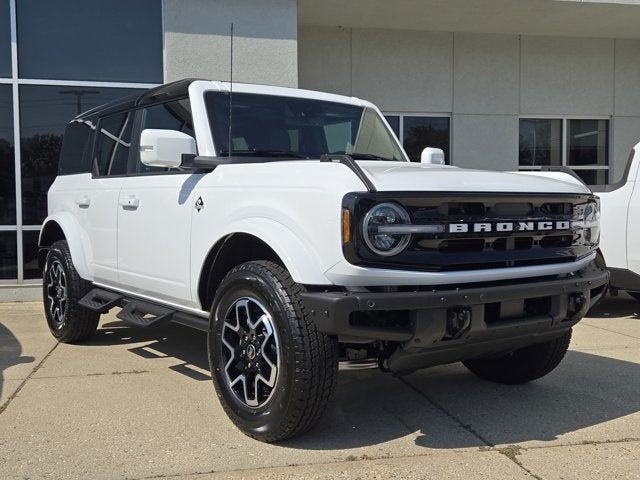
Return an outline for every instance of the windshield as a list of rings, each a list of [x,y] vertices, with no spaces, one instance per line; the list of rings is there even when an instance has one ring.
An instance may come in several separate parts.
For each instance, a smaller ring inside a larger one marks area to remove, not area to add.
[[[256,94],[233,93],[232,138],[232,155],[260,155],[299,158],[318,158],[324,154],[349,154],[358,159],[388,160],[401,161],[405,160],[404,154],[376,111],[370,108],[317,100]],[[217,154],[222,156],[229,155],[229,94],[225,92],[206,92],[205,101]]]

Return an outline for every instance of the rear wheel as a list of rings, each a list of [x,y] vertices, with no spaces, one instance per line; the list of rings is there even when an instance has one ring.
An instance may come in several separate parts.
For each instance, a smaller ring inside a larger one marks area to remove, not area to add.
[[[522,348],[499,357],[483,358],[464,361],[463,364],[472,372],[482,378],[495,382],[507,384],[514,384],[525,383],[542,377],[549,373],[557,367],[565,355],[570,343],[571,335],[571,329],[556,339]]]
[[[242,432],[261,441],[272,442],[298,435],[313,426],[326,410],[336,385],[338,361],[338,347],[337,340],[317,331],[314,322],[307,317],[299,298],[302,288],[293,281],[285,269],[272,262],[259,261],[244,263],[230,271],[219,287],[212,310],[208,340],[210,366],[215,388],[225,412]]]
[[[61,240],[54,243],[50,248],[47,256],[43,274],[43,295],[45,314],[50,331],[60,342],[71,343],[86,340],[95,334],[99,322],[100,314],[81,307],[77,302],[91,289],[91,283],[81,278],[75,269],[66,240]]]

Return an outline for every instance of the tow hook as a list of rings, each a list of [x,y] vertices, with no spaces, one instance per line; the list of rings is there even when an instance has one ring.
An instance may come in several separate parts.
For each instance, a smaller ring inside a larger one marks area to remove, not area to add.
[[[451,340],[459,338],[470,329],[471,323],[471,309],[466,307],[460,307],[447,310],[446,333],[444,340]]]
[[[587,312],[585,311],[588,306],[588,299],[584,293],[576,293],[569,296],[569,302],[567,314],[568,320],[572,320],[578,316],[582,316]]]

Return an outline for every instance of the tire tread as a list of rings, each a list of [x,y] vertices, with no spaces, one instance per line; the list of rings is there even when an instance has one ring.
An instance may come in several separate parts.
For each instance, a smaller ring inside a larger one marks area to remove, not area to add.
[[[52,332],[61,343],[74,343],[86,340],[93,336],[96,332],[100,317],[100,315],[79,305],[78,301],[93,288],[91,283],[81,278],[73,264],[71,254],[66,240],[58,240],[50,247],[50,251],[47,257],[46,265],[49,265],[49,257],[52,251],[58,252],[65,266],[65,271],[67,278],[67,288],[69,292],[65,324],[61,332]],[[44,300],[46,304],[46,293]],[[43,284],[43,291],[45,287]]]
[[[293,376],[298,385],[294,385],[290,400],[291,404],[286,417],[277,430],[264,435],[257,436],[245,431],[248,436],[266,442],[275,442],[301,434],[310,429],[325,413],[337,386],[339,350],[337,340],[317,330],[315,323],[308,315],[300,299],[303,287],[296,283],[285,268],[271,261],[252,261],[234,267],[226,276],[248,271],[268,279],[275,287],[278,294],[284,302],[286,311],[292,312],[287,319],[292,332],[294,357],[296,366]],[[222,401],[225,412],[232,418],[234,417],[229,407]]]

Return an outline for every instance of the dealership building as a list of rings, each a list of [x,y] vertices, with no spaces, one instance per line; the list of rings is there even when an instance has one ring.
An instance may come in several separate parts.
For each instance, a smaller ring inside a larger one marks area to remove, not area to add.
[[[46,192],[55,176],[64,126],[75,114],[131,92],[187,77],[227,80],[230,72],[229,27],[234,22],[234,81],[306,88],[369,99],[379,106],[414,161],[426,145],[443,148],[448,163],[456,166],[498,170],[537,170],[546,165],[569,166],[589,185],[613,183],[622,177],[631,148],[640,141],[640,1],[508,0],[48,0],[0,0],[0,298],[19,298],[34,294],[40,273],[37,266],[37,237],[47,209]]]

